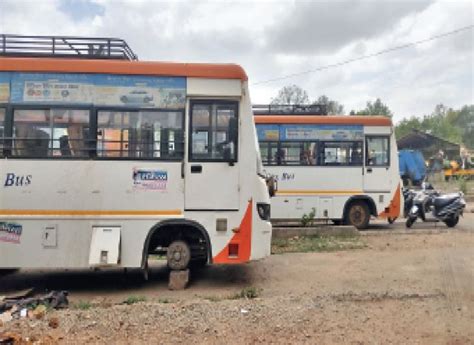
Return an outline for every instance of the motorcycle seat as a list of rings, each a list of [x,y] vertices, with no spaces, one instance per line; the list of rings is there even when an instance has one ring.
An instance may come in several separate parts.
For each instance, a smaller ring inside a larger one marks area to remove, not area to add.
[[[458,198],[459,198],[459,194],[457,193],[450,193],[452,194],[448,194],[437,197],[434,200],[434,204],[435,208],[439,208],[448,205]]]

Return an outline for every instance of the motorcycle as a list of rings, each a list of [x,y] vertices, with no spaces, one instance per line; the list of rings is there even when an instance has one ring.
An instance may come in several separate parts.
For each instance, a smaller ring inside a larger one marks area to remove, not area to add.
[[[416,195],[417,195],[417,191],[416,190],[403,187],[402,189],[402,193],[404,201],[403,217],[407,219],[409,212],[413,205],[413,201]],[[424,181],[421,185],[422,189],[428,193],[433,194],[439,195],[439,193],[434,190],[433,186],[429,183]]]
[[[413,205],[413,200],[416,194],[417,193],[413,190],[407,188],[403,188],[402,191],[404,202],[403,217],[406,218],[407,218],[410,210]]]
[[[459,221],[459,217],[462,216],[466,203],[462,192],[441,195],[436,191],[432,189],[428,189],[425,185],[421,191],[413,192],[415,193],[412,200],[412,205],[408,214],[405,227],[410,228],[419,217],[424,222],[435,222],[442,221],[449,227],[455,227]]]

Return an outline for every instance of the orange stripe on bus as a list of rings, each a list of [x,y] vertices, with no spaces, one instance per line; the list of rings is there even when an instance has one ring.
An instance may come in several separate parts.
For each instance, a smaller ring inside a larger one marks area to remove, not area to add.
[[[254,115],[255,123],[260,124],[329,124],[352,125],[379,126],[392,126],[392,122],[390,118],[382,116],[343,116],[339,115],[321,116],[295,115],[260,115],[255,117]]]
[[[379,217],[396,219],[400,216],[401,208],[401,188],[399,183],[398,185],[388,207],[382,212],[379,215]]]
[[[342,195],[340,194],[347,195],[354,195],[363,194],[363,191],[359,190],[281,190],[276,192],[276,195],[285,195],[289,194],[300,195],[330,195],[335,194]]]
[[[243,218],[237,232],[233,236],[229,242],[213,259],[213,263],[220,264],[231,264],[244,263],[249,261],[251,256],[252,228],[252,212],[253,202],[250,200]],[[236,256],[231,256],[231,246],[236,247],[238,252]]]
[[[134,216],[157,216],[178,215],[182,215],[182,210],[110,210],[18,210],[4,209],[0,211],[0,215],[7,216],[127,216],[125,215]]]
[[[128,61],[92,60],[45,58],[5,58],[0,58],[0,71],[39,72],[80,73],[104,73],[130,75],[147,75],[170,76],[177,76],[203,78],[230,79],[239,79],[244,81],[248,81],[248,76],[241,66],[234,64],[187,63],[158,62],[144,61]]]

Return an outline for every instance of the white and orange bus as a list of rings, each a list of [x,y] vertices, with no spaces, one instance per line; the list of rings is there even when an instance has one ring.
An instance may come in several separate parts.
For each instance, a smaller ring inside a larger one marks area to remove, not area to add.
[[[274,176],[278,184],[276,195],[272,200],[272,220],[299,220],[305,215],[312,215],[316,219],[332,220],[335,224],[346,223],[361,228],[367,228],[371,217],[383,217],[392,222],[399,216],[401,207],[401,196],[397,148],[391,118],[379,116],[325,116],[321,106],[257,106],[254,110],[261,155],[266,173]]]
[[[112,39],[88,39],[65,37],[36,37],[0,36],[6,47],[0,55],[0,268],[83,268],[107,266],[146,268],[149,253],[166,255],[170,269],[185,269],[190,262],[227,264],[242,263],[269,256],[271,243],[270,202],[264,177],[259,168],[259,151],[248,89],[247,75],[240,66],[229,64],[138,62],[124,41]],[[20,50],[25,43],[29,49]]]

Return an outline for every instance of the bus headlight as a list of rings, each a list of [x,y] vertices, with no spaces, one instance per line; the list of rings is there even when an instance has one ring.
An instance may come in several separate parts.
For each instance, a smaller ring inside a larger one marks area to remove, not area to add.
[[[260,218],[263,220],[269,221],[270,219],[270,215],[271,205],[266,203],[257,203],[257,210]]]

